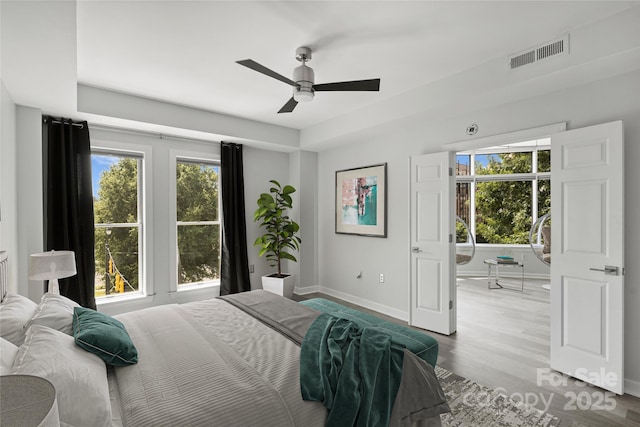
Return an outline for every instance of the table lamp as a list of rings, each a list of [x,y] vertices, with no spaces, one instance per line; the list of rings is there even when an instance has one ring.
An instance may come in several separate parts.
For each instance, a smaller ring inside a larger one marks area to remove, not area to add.
[[[58,279],[69,277],[76,274],[75,255],[73,251],[55,251],[53,250],[49,252],[31,254],[29,261],[28,278],[31,280],[48,280],[48,293],[60,294],[59,289]]]

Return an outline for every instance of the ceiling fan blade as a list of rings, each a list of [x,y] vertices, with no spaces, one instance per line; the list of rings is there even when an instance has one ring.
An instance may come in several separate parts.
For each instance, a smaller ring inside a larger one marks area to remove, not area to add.
[[[293,111],[296,106],[297,106],[298,102],[292,97],[278,112],[279,113],[289,113]]]
[[[250,59],[237,61],[235,62],[253,70],[261,73],[281,81],[297,88],[299,85],[290,79],[279,74]]]
[[[320,84],[314,84],[313,87],[314,91],[379,91],[380,83],[380,79],[370,79],[368,80],[364,80],[341,82],[330,83]]]

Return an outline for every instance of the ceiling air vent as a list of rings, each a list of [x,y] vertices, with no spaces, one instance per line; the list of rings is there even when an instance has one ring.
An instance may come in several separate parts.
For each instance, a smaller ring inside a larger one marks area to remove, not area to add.
[[[511,70],[552,57],[569,53],[569,34],[566,34],[564,37],[545,43],[514,55],[510,56],[509,61],[509,66]]]
[[[526,52],[510,58],[510,68],[513,69],[532,63],[536,61],[536,53],[535,49],[530,51]]]

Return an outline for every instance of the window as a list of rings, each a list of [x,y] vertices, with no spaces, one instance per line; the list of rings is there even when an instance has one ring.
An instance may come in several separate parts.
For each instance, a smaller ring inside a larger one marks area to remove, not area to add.
[[[220,169],[218,163],[178,158],[176,162],[176,212],[177,272],[178,288],[183,288],[187,285],[195,286],[215,283],[219,283],[220,275],[221,231],[219,193],[219,183]]]
[[[550,195],[550,139],[546,138],[467,152],[458,153],[456,157],[456,213],[468,224],[477,243],[496,244],[528,244],[529,230],[536,219],[550,211],[551,204]]]
[[[142,290],[143,283],[141,279],[143,262],[142,228],[142,174],[143,158],[141,154],[93,149],[91,158],[94,201],[95,245],[96,276],[95,283],[95,298],[125,294],[138,293]]]

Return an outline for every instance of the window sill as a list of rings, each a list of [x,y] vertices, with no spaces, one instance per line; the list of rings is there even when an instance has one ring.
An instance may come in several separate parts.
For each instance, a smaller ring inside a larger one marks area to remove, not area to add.
[[[102,297],[96,300],[96,303],[98,311],[110,315],[114,315],[134,310],[145,308],[154,305],[155,295],[145,295],[137,291],[134,295],[124,295],[108,297]]]
[[[96,303],[98,306],[103,305],[108,305],[121,302],[139,300],[147,298],[151,298],[151,296],[144,295],[140,292],[130,292],[132,293],[121,295],[105,296],[96,298]]]
[[[177,292],[170,293],[171,300],[175,303],[181,303],[214,298],[220,296],[220,287],[219,280],[215,282],[210,282],[206,284],[194,284],[181,286]]]
[[[220,288],[220,280],[215,281],[190,283],[192,284],[179,285],[177,291],[178,293],[183,292],[187,292],[202,289]]]

